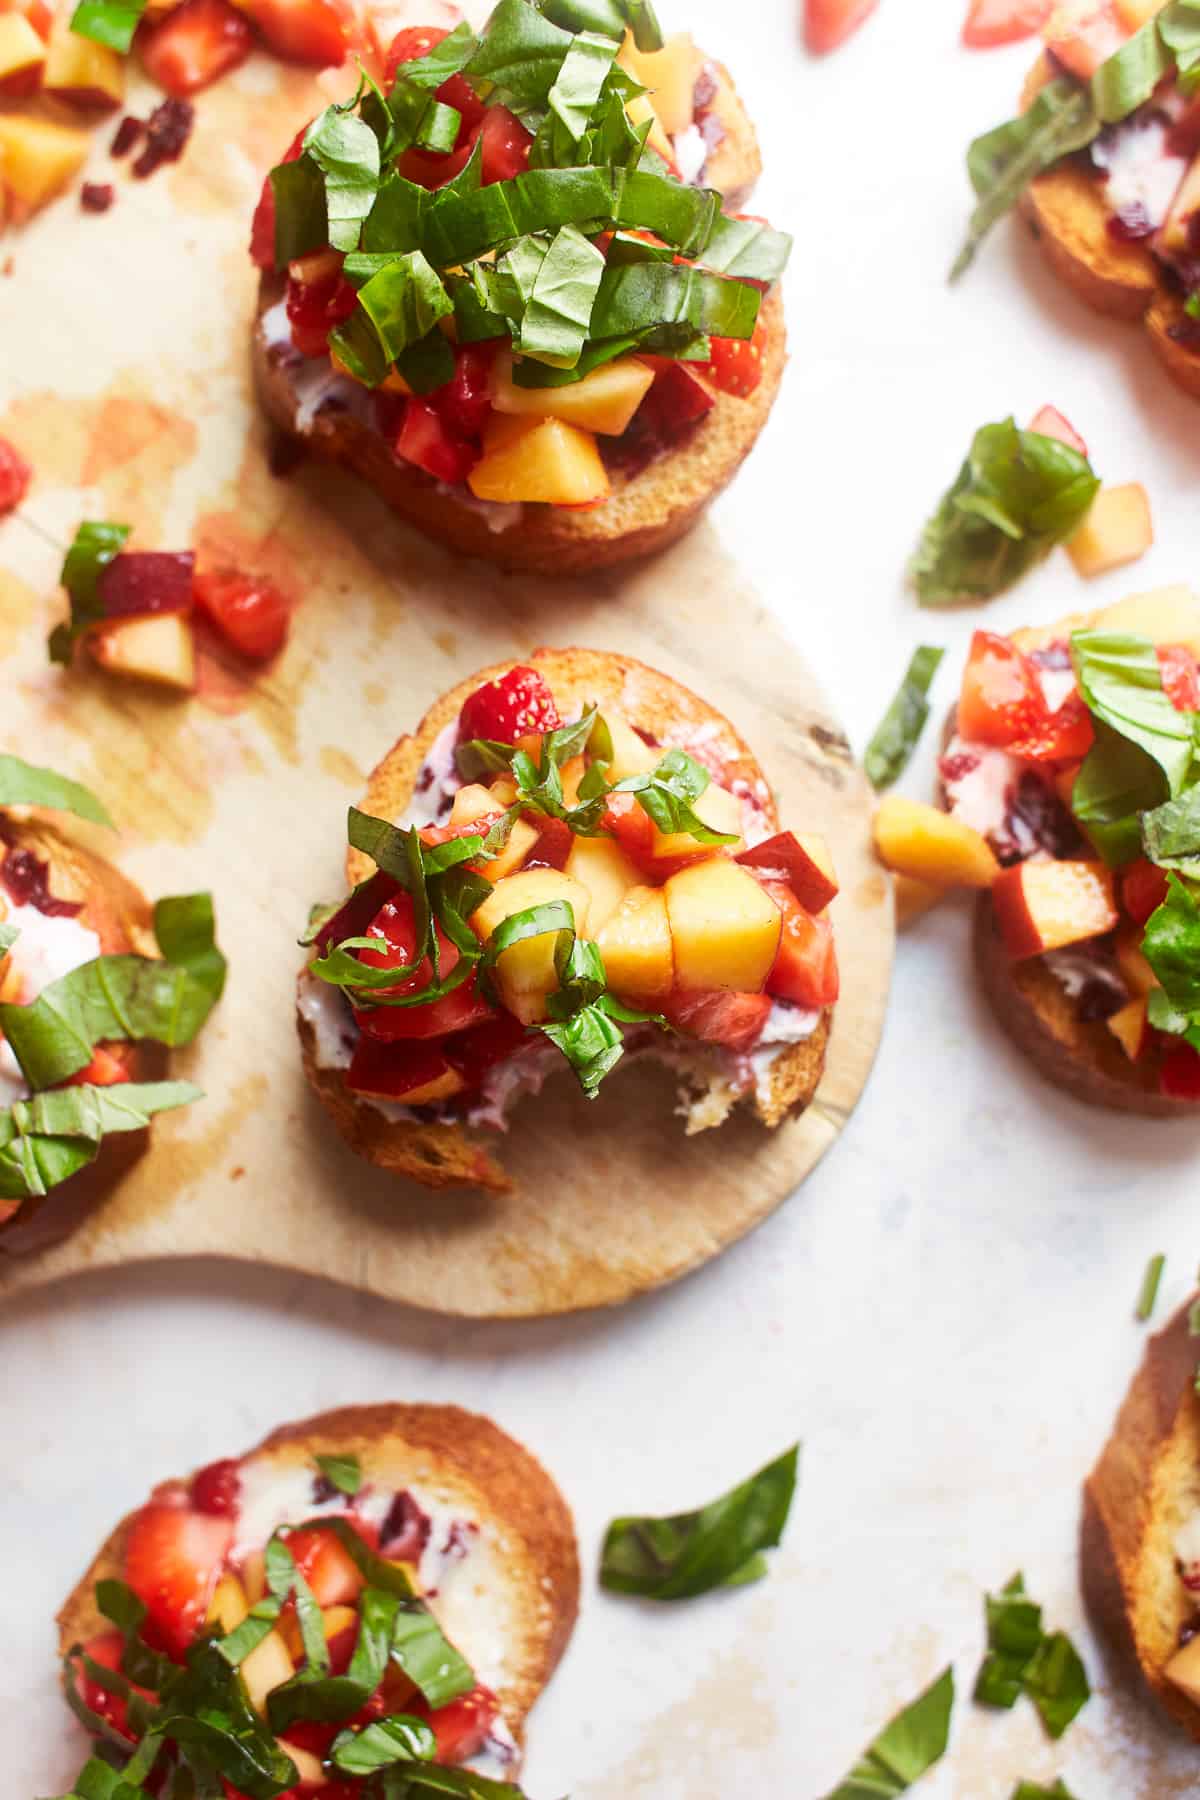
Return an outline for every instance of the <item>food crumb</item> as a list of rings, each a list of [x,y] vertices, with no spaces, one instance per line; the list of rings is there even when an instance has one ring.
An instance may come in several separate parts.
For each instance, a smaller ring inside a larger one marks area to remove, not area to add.
[[[0,268],[0,273],[6,278],[11,277],[15,271],[15,261],[12,255],[8,255],[5,259],[3,264]]]
[[[120,158],[129,152],[144,136],[146,129],[145,121],[132,115],[126,115],[121,121],[113,138],[109,153],[115,158]]]
[[[229,1177],[230,1181],[236,1181],[242,1179],[246,1172],[244,1166],[239,1165],[232,1170]]]
[[[133,164],[133,174],[139,178],[146,178],[165,162],[178,160],[191,133],[194,121],[194,106],[188,101],[169,97],[155,108],[146,123],[146,146]]]
[[[111,207],[115,197],[115,190],[113,184],[83,183],[81,190],[81,203],[83,210],[95,213],[103,213]]]

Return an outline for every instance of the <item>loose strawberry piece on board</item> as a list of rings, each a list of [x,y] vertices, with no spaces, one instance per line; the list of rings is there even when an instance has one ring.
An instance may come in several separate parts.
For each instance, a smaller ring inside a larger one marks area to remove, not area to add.
[[[253,32],[244,14],[226,0],[185,0],[158,23],[143,26],[138,35],[138,53],[148,74],[171,95],[185,97],[202,89],[245,60],[254,46]]]
[[[772,1003],[769,995],[721,990],[673,994],[661,1009],[668,1020],[686,1035],[708,1042],[720,1044],[736,1052],[747,1052],[757,1043],[762,1034]]]
[[[1043,405],[1032,419],[1028,428],[1032,433],[1056,439],[1073,449],[1086,458],[1089,454],[1086,443],[1064,415],[1051,405]]]
[[[32,478],[32,469],[20,452],[7,440],[0,437],[0,516],[14,510],[24,498]]]
[[[971,0],[962,35],[964,44],[973,48],[995,47],[1017,42],[1037,34],[1048,21],[1055,0]],[[1033,429],[1043,429],[1035,425]]]
[[[1194,654],[1183,645],[1158,646],[1157,653],[1164,691],[1174,707],[1181,712],[1195,712],[1200,710],[1200,667]]]
[[[805,42],[809,50],[818,54],[828,53],[838,47],[858,30],[876,8],[879,0],[805,0],[804,13]]]
[[[764,354],[768,335],[765,321],[760,318],[750,340],[715,337],[711,341],[711,354],[708,366],[713,384],[723,393],[737,397],[747,397],[756,390],[762,379]]]
[[[148,1615],[171,1655],[181,1658],[203,1624],[212,1592],[233,1537],[232,1521],[198,1512],[182,1505],[151,1501],[135,1518],[130,1529],[125,1558],[125,1578],[147,1609]]]
[[[767,982],[767,992],[805,1008],[821,1008],[834,1004],[839,994],[839,976],[832,924],[828,916],[814,917],[802,907],[787,883],[767,882],[763,884],[783,915],[783,929],[776,961]]]
[[[193,1478],[191,1489],[192,1506],[199,1512],[216,1517],[230,1517],[237,1511],[241,1489],[240,1465],[236,1459],[222,1459],[204,1467]]]
[[[283,59],[316,67],[342,64],[350,39],[353,18],[350,9],[331,0],[247,0],[245,9],[271,50]]]
[[[262,578],[224,569],[202,572],[195,577],[193,592],[197,608],[242,656],[264,662],[278,653],[286,642],[290,620],[290,610],[286,601],[272,583]]]
[[[544,678],[537,670],[526,665],[517,665],[485,684],[468,697],[460,712],[459,735],[461,740],[486,739],[511,745],[530,733],[545,733],[559,728],[562,723],[554,697]]]
[[[1046,722],[1047,708],[1034,666],[1010,640],[988,631],[975,631],[964,673],[958,708],[958,732],[965,741],[1004,746],[1035,735]]]
[[[1168,889],[1167,874],[1143,856],[1130,864],[1120,874],[1120,895],[1123,908],[1136,925],[1144,925],[1151,915],[1166,900]]]

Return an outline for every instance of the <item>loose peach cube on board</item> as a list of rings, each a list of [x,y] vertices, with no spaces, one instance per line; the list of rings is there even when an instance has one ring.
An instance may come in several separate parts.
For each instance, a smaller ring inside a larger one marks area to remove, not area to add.
[[[91,140],[89,133],[45,119],[13,113],[0,115],[0,183],[16,205],[16,211],[26,214],[39,208],[58,192],[78,173],[89,153]]]
[[[931,804],[914,801],[898,795],[888,795],[879,803],[874,820],[874,843],[881,861],[893,871],[939,887],[961,885],[976,888],[989,888],[999,872],[999,863],[982,834]]]
[[[1033,860],[1003,870],[992,887],[993,908],[1005,946],[1011,958],[1022,959],[1093,938],[1111,930],[1119,921],[1113,874],[1099,863],[1082,861],[1043,861]]]
[[[1085,578],[1095,577],[1136,560],[1153,544],[1154,536],[1148,497],[1140,482],[1101,489],[1082,524],[1065,545],[1077,572]]]
[[[163,613],[112,622],[93,631],[86,641],[95,660],[109,672],[191,692],[195,684],[195,654],[193,633],[185,614]]]

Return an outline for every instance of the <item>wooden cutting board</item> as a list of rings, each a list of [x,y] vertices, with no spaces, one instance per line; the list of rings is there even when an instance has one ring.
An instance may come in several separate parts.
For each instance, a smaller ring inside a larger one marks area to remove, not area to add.
[[[315,465],[276,479],[249,388],[248,337],[256,281],[245,254],[247,224],[264,170],[326,98],[309,78],[257,59],[200,101],[198,129],[181,165],[139,184],[120,174],[116,207],[103,217],[82,216],[69,196],[6,245],[15,265],[0,289],[5,355],[0,427],[35,464],[36,482],[20,514],[0,526],[0,649],[7,673],[4,748],[75,774],[101,792],[123,831],[119,846],[89,834],[153,895],[211,887],[231,971],[226,995],[199,1045],[173,1062],[206,1090],[205,1101],[157,1123],[153,1150],[67,1242],[30,1257],[0,1257],[0,1291],[14,1292],[85,1269],[215,1253],[324,1276],[413,1305],[473,1317],[540,1315],[617,1303],[689,1272],[749,1230],[792,1193],[836,1137],[863,1089],[881,1033],[893,946],[892,897],[869,848],[870,797],[814,679],[706,526],[669,555],[628,571],[558,584],[513,577],[458,561],[410,533],[354,483]],[[808,1114],[771,1135],[749,1120],[685,1140],[665,1073],[620,1070],[590,1106],[568,1077],[519,1109],[502,1154],[518,1183],[513,1196],[431,1195],[369,1169],[339,1143],[300,1077],[291,1007],[299,934],[311,903],[340,893],[345,807],[362,796],[366,771],[442,690],[482,665],[545,644],[619,649],[664,669],[724,711],[752,743],[777,790],[783,820],[830,838],[843,887],[835,909],[843,983],[824,1084]],[[47,664],[44,637],[63,607],[56,580],[62,550],[82,517],[126,520],[140,547],[185,548],[270,575],[296,602],[292,635],[283,658],[255,683],[206,659],[200,697],[185,700]],[[115,178],[100,132],[92,179]]]

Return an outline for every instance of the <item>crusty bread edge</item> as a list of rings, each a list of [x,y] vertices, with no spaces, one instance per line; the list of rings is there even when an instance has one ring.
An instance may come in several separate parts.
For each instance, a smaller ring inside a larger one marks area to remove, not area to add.
[[[1190,1332],[1186,1307],[1147,1346],[1143,1362],[1128,1391],[1107,1444],[1085,1484],[1080,1533],[1081,1584],[1090,1615],[1131,1672],[1135,1669],[1168,1713],[1195,1738],[1200,1740],[1200,1709],[1165,1677],[1165,1668],[1178,1645],[1178,1631],[1191,1612],[1176,1571],[1171,1537],[1193,1504],[1200,1461],[1200,1404],[1194,1390],[1200,1343]],[[1159,1603],[1165,1589],[1175,1613],[1165,1618]],[[1190,1476],[1193,1497],[1181,1503],[1181,1492]]]
[[[684,686],[633,658],[575,648],[562,650],[539,649],[526,659],[510,658],[467,677],[438,699],[413,734],[401,737],[371,773],[362,807],[375,816],[395,820],[407,809],[418,771],[439,734],[456,719],[465,700],[477,687],[504,674],[520,659],[538,668],[564,708],[591,700],[618,704],[629,720],[665,743],[696,724],[717,731],[720,754],[731,777],[755,788],[772,829],[779,827],[774,801],[754,753],[727,719]],[[351,1095],[341,1071],[316,1067],[314,1032],[305,1020],[298,1018],[305,1075],[347,1145],[374,1165],[436,1189],[474,1185],[496,1193],[512,1190],[511,1179],[463,1126],[389,1120],[375,1108]],[[771,1130],[812,1101],[823,1073],[832,1013],[827,1008],[811,1038],[782,1050],[773,1063],[763,1096],[754,1096],[755,1115]],[[371,860],[350,849],[345,867],[350,886],[372,873]]]
[[[485,1417],[454,1406],[393,1403],[344,1407],[277,1429],[246,1455],[278,1455],[283,1461],[323,1453],[357,1454],[366,1476],[384,1448],[394,1457],[409,1454],[430,1459],[448,1476],[468,1488],[479,1503],[478,1520],[494,1519],[510,1542],[516,1539],[529,1565],[538,1607],[545,1606],[546,1629],[530,1632],[534,1653],[528,1673],[499,1695],[505,1719],[520,1746],[528,1713],[549,1681],[569,1642],[579,1610],[580,1572],[573,1518],[555,1482],[529,1451]],[[94,1586],[99,1579],[122,1576],[128,1532],[137,1513],[131,1513],[114,1529],[57,1614],[61,1653],[108,1627],[94,1605]]]

